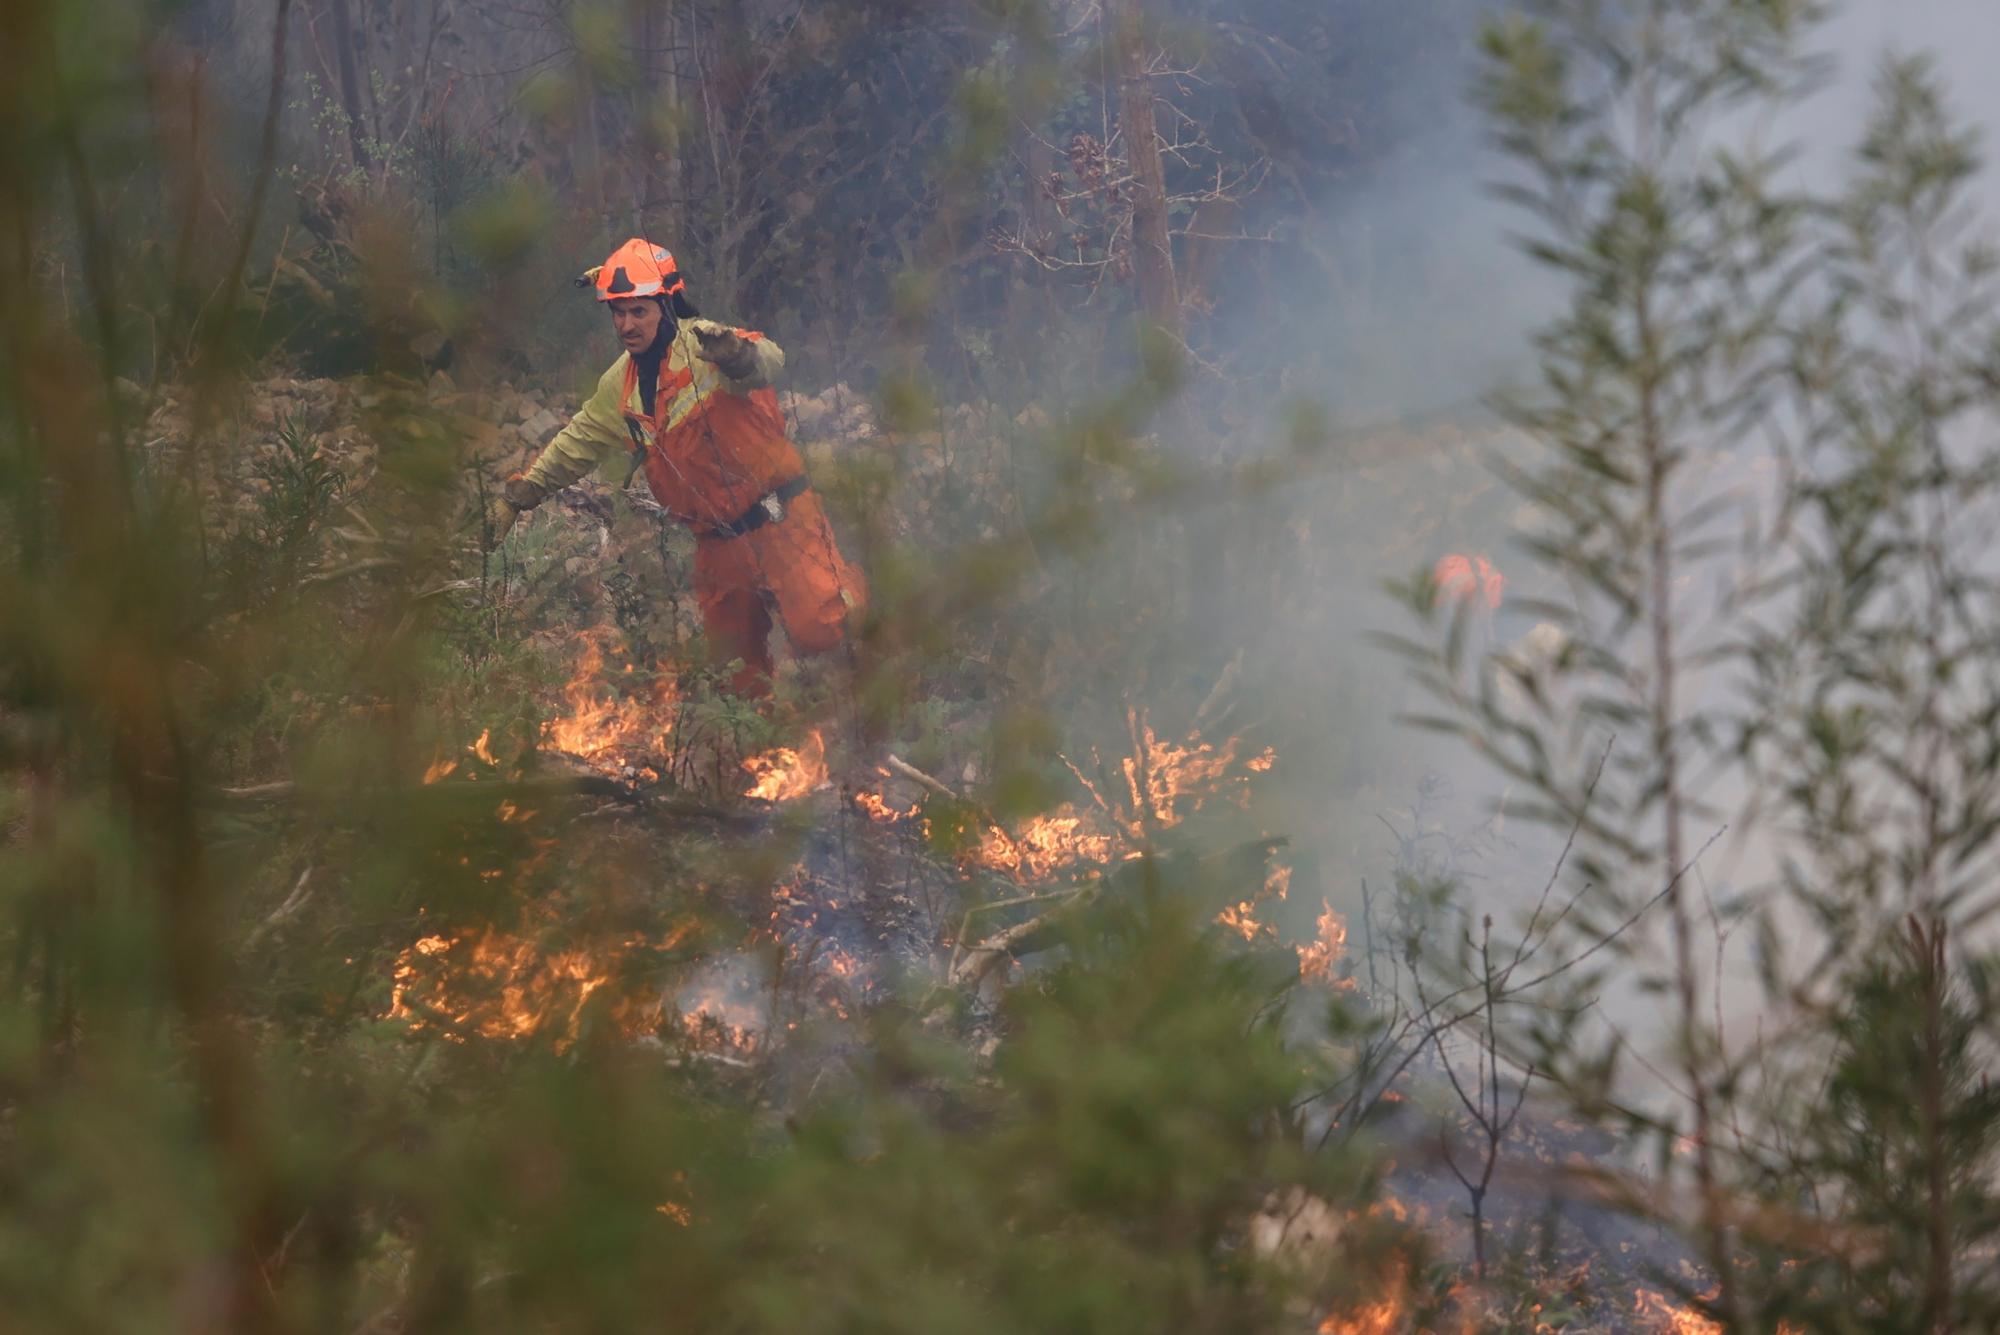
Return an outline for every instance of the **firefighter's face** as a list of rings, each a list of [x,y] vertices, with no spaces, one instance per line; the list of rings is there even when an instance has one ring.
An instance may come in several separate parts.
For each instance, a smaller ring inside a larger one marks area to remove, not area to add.
[[[654,300],[643,298],[613,300],[608,304],[614,328],[626,350],[635,354],[646,350],[652,345],[658,333],[663,316],[662,306]]]

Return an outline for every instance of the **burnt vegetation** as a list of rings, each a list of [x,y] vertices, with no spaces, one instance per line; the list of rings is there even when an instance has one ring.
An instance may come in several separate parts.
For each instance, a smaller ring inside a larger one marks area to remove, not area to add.
[[[0,1213],[0,1328],[27,1331],[434,1331],[1967,1332],[2000,1327],[1994,841],[2000,818],[1996,259],[1976,143],[1921,60],[1881,63],[1839,184],[1809,186],[1780,137],[1818,85],[1868,82],[1817,59],[1818,7],[1763,0],[1308,2],[1304,0],[576,0],[16,0],[0,7]],[[783,344],[785,423],[872,595],[848,650],[782,661],[771,701],[741,699],[702,635],[688,534],[616,465],[556,492],[500,539],[491,502],[568,419],[615,350],[576,274],[632,234],[672,247],[698,306]]]

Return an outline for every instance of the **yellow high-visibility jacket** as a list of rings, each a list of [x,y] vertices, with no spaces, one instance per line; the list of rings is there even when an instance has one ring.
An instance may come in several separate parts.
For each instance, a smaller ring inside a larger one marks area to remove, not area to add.
[[[524,474],[528,480],[552,491],[567,486],[611,459],[624,458],[643,464],[656,499],[671,512],[693,524],[728,523],[738,518],[766,492],[804,472],[803,462],[787,438],[772,384],[785,363],[781,348],[755,331],[734,330],[749,343],[753,359],[750,374],[738,380],[696,355],[701,345],[689,326],[682,325],[661,364],[653,414],[645,414],[630,353],[621,354],[600,379],[597,389]]]

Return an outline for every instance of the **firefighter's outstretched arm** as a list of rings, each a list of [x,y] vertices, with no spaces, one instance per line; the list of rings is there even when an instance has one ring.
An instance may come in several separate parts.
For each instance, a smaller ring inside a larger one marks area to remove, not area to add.
[[[557,435],[549,443],[524,475],[506,481],[501,497],[491,505],[488,516],[495,543],[505,536],[521,513],[536,507],[549,495],[573,483],[626,446],[627,434],[621,409],[624,363],[622,357],[600,380],[597,390]]]
[[[784,354],[777,344],[756,332],[731,328],[711,320],[697,318],[689,322],[688,328],[696,337],[701,358],[714,364],[724,377],[726,389],[740,394],[772,386],[784,365]]]

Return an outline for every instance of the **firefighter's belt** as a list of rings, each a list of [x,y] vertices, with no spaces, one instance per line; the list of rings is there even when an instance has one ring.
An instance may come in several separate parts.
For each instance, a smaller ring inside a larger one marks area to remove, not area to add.
[[[747,512],[732,523],[708,526],[704,532],[709,536],[724,538],[741,537],[768,524],[782,521],[787,512],[786,504],[809,489],[809,482],[806,476],[800,475],[781,484],[760,498]]]

